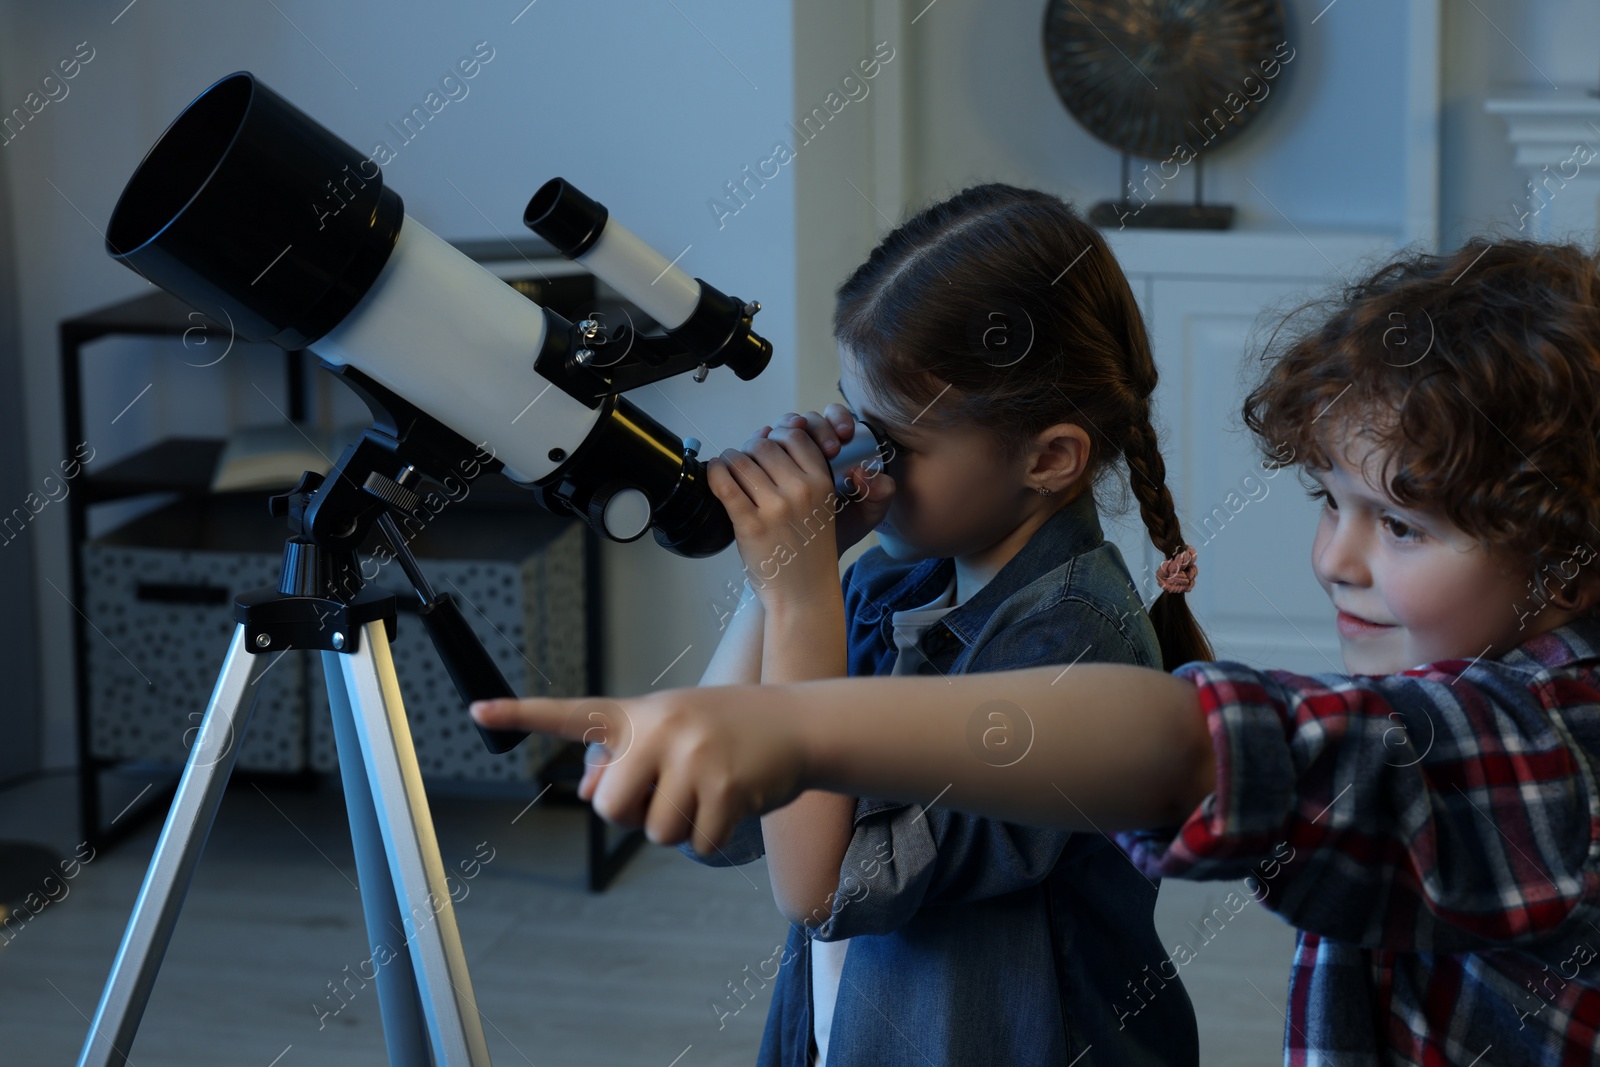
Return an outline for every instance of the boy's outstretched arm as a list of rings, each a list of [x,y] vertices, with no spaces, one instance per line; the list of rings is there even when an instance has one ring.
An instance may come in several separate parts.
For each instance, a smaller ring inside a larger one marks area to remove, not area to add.
[[[1054,666],[944,678],[919,676],[839,679],[775,686],[731,686],[667,691],[618,700],[601,698],[502,700],[472,705],[477,722],[605,742],[612,761],[590,800],[605,818],[627,825],[643,825],[652,841],[665,844],[688,840],[704,855],[725,841],[738,817],[779,807],[805,788],[912,799],[1025,823],[1105,832],[1180,824],[1214,789],[1216,764],[1211,738],[1193,685],[1159,671],[1123,665],[1080,664],[1064,673]],[[1032,736],[1014,739],[1023,756],[999,767],[984,736],[998,708]]]

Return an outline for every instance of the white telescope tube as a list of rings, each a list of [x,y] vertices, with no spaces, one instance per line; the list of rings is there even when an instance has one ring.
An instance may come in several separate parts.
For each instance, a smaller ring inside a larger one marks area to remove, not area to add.
[[[577,401],[536,372],[533,364],[544,342],[545,319],[539,307],[407,214],[392,253],[369,290],[337,326],[309,346],[328,363],[355,367],[473,443],[484,444],[507,466],[507,478],[528,483],[551,474],[562,462],[550,459],[550,449],[560,447],[569,457],[587,437],[601,413]]]

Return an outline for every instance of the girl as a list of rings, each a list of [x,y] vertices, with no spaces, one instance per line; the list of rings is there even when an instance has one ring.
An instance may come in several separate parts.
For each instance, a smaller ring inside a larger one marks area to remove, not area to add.
[[[1056,681],[1053,668],[951,680],[896,679],[666,692],[626,701],[608,713],[607,746],[627,745],[628,759],[582,784],[601,814],[635,825],[645,818],[656,841],[693,840],[704,851],[727,836],[732,816],[782,803],[800,785],[919,796],[939,787],[960,807],[1049,826],[1124,829],[1118,841],[1150,875],[1246,879],[1252,895],[1302,930],[1287,997],[1286,1064],[1589,1064],[1600,1058],[1600,574],[1600,263],[1582,248],[1477,239],[1450,256],[1406,254],[1344,293],[1328,317],[1280,351],[1243,410],[1270,462],[1300,464],[1324,504],[1310,562],[1335,607],[1348,677],[1254,670],[1238,663],[1189,662],[1170,674],[1120,665],[1083,665]],[[1031,755],[1000,773],[972,758],[960,741],[973,705],[1002,697],[1028,708],[1038,729]],[[475,706],[478,722],[581,735],[571,701],[535,700]],[[1387,340],[1398,323],[1432,337],[1424,355],[1399,359]]]
[[[1107,660],[1158,668],[1209,654],[1173,576],[1150,621],[1117,548],[1103,538],[1093,491],[1125,457],[1152,540],[1168,555],[1183,547],[1148,409],[1157,376],[1133,294],[1101,236],[1058,197],[1004,185],[980,185],[925,210],[888,235],[838,291],[835,322],[845,406],[786,418],[709,465],[708,482],[731,516],[752,589],[701,680],[703,685],[864,675],[955,674]],[[745,863],[766,852],[779,908],[792,923],[759,1058],[762,1065],[891,1067],[897,1064],[1196,1063],[1196,1026],[1187,996],[1175,982],[1137,1023],[1122,1026],[1105,991],[1124,987],[1161,949],[1151,921],[1157,887],[1099,834],[1023,827],[924,805],[814,792],[744,828],[711,862]],[[852,503],[840,510],[827,460],[854,436],[856,414],[895,442],[889,470],[856,468]],[[995,707],[978,726],[979,752],[999,766],[1026,746],[1015,711]],[[881,542],[839,577],[838,555],[875,525]]]

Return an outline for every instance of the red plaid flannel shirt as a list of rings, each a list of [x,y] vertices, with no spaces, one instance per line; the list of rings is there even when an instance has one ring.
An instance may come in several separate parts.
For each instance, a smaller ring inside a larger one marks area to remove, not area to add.
[[[1600,619],[1590,616],[1529,640],[1497,659],[1443,661],[1388,676],[1299,675],[1229,663],[1187,663],[1173,673],[1196,684],[1217,754],[1217,790],[1176,830],[1116,835],[1137,865],[1150,876],[1245,880],[1251,894],[1301,931],[1289,981],[1285,1062],[1292,1067],[1338,1064],[1568,1065],[1600,1063]]]

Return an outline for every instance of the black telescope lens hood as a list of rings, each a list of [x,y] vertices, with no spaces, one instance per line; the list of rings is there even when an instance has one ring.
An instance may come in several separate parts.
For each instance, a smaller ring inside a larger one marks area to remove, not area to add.
[[[380,167],[245,70],[224,77],[205,90],[171,123],[128,181],[111,216],[105,243],[111,256],[250,341],[271,341],[289,350],[305,347],[338,324],[370,288],[392,251],[405,215],[400,197],[384,187]]]

